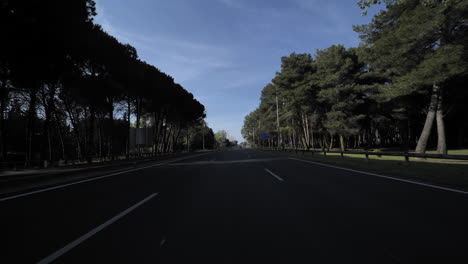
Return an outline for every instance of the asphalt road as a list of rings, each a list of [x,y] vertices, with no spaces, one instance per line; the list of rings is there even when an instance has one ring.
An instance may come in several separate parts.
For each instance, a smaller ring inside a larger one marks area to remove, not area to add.
[[[1,236],[6,245],[1,247],[0,263],[247,263],[468,263],[468,194],[461,193],[329,167],[247,149],[213,152],[94,180],[18,196],[0,198]]]

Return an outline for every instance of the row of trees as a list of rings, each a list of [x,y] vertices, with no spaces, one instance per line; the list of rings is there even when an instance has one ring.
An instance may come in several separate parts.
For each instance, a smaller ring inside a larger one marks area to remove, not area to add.
[[[221,131],[216,132],[214,136],[215,136],[216,143],[216,147],[221,148],[238,146],[237,145],[238,142],[235,140],[230,140],[228,137],[228,135],[227,131],[223,130],[219,130]]]
[[[362,42],[359,47],[346,49],[343,45],[334,45],[328,48],[316,51],[315,56],[308,54],[293,54],[282,58],[281,70],[262,91],[259,107],[246,116],[242,133],[251,144],[277,146],[288,144],[293,147],[316,148],[332,148],[337,145],[343,150],[348,147],[356,148],[385,147],[414,148],[420,153],[424,153],[429,145],[436,145],[438,153],[447,154],[447,139],[451,147],[468,146],[468,126],[467,107],[468,91],[465,87],[468,79],[468,1],[460,0],[385,0],[386,9],[374,16],[371,24],[353,27],[360,35]],[[363,0],[358,3],[364,9],[380,2],[375,0]]]
[[[92,21],[96,14],[95,3],[91,0],[34,0],[30,1],[1,1],[0,6],[0,24],[2,35],[0,43],[0,159],[4,161],[22,159],[27,167],[34,161],[46,160],[51,161],[75,159],[86,159],[90,162],[93,158],[108,157],[113,158],[120,155],[130,155],[130,128],[153,127],[151,152],[155,153],[187,149],[199,147],[199,132],[203,131],[202,140],[207,139],[207,148],[214,145],[214,134],[204,123],[205,107],[171,77],[138,58],[137,51],[130,45],[121,43]]]

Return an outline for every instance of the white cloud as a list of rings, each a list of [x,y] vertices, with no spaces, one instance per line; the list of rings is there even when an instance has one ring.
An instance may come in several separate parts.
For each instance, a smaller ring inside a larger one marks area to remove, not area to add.
[[[114,36],[120,41],[124,43],[128,43],[136,48],[141,58],[151,64],[174,77],[180,83],[187,82],[210,72],[216,69],[224,69],[232,67],[231,51],[227,47],[208,44],[201,42],[182,40],[175,37],[157,35],[155,36],[132,32],[119,28],[112,23],[112,17],[108,16],[104,9],[100,8],[98,16],[94,19],[96,23],[101,25],[105,31]]]

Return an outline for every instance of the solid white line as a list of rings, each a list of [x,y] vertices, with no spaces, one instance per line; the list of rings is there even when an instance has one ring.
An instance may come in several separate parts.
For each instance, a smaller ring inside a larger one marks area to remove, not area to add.
[[[284,181],[284,179],[283,179],[269,170],[265,168],[265,172],[266,171],[280,181]]]
[[[329,167],[337,169],[349,171],[362,174],[379,177],[382,178],[408,183],[414,184],[431,188],[433,188],[447,191],[459,193],[467,195],[468,193],[467,191],[465,191],[449,188],[419,182],[408,180],[391,177],[378,174],[355,170],[336,166],[306,160],[289,157],[289,159],[313,164],[318,165]]]
[[[133,169],[123,171],[102,176],[92,178],[84,180],[74,182],[60,185],[29,192],[24,193],[3,198],[0,199],[0,202],[6,201],[22,197],[53,190],[70,186],[87,182],[93,181],[110,177],[131,172],[145,169],[153,167],[159,166],[178,161],[189,159],[191,158],[200,156],[210,154],[211,152],[207,153],[204,153],[172,160],[151,165]]]
[[[93,178],[79,181],[61,185],[47,188],[29,192],[17,195],[4,198],[0,199],[0,203],[1,202],[13,199],[30,195],[34,194],[48,191],[61,188],[78,184],[97,180],[114,176],[122,174],[129,172],[135,171],[151,167],[158,166],[156,165],[150,165],[152,166],[148,166],[136,169],[129,170],[111,174]]]
[[[66,246],[62,248],[50,255],[38,262],[38,264],[43,264],[50,263],[80,244],[94,235],[105,228],[131,212],[145,203],[156,196],[159,193],[154,193],[149,196],[143,200],[139,202],[122,212],[92,230],[66,245]]]

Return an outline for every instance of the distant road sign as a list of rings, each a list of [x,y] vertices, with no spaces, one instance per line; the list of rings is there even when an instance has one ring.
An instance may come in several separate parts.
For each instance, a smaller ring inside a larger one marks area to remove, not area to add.
[[[260,136],[261,139],[266,139],[270,138],[270,137],[269,133],[261,133]]]

